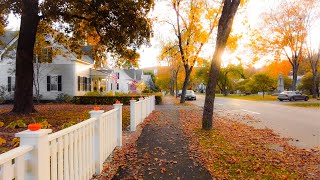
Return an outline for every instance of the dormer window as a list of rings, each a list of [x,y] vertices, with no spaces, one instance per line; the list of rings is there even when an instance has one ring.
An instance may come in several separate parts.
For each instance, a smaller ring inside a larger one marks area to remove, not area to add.
[[[41,57],[39,59],[40,62],[43,62],[52,63],[53,56],[52,47],[45,47],[47,48],[42,48]]]

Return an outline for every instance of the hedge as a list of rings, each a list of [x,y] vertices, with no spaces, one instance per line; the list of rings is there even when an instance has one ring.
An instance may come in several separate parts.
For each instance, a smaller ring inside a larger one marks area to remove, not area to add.
[[[142,96],[137,95],[126,96],[120,95],[122,96],[75,96],[73,101],[74,101],[75,104],[89,104],[106,105],[110,105],[114,104],[117,100],[124,104],[125,105],[129,105],[132,98],[135,98],[136,100]],[[155,96],[157,106],[158,104],[162,104],[162,96],[158,95]],[[141,95],[143,96],[141,97],[146,97],[146,95]]]

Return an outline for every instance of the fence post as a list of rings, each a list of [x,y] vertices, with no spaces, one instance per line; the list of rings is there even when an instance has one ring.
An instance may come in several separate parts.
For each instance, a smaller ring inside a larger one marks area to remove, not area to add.
[[[155,96],[154,94],[153,97],[153,104],[152,102],[153,106],[153,110],[155,110],[156,101]]]
[[[27,145],[29,145],[33,146],[33,150],[29,152],[27,156],[29,161],[30,170],[26,175],[25,179],[33,179],[38,180],[47,179],[50,174],[50,152],[49,145],[48,134],[52,132],[52,130],[50,129],[39,129],[41,130],[34,131],[26,130],[15,134],[16,137],[20,137],[20,146]]]
[[[136,129],[136,124],[137,118],[136,118],[138,113],[140,112],[136,112],[136,100],[130,100],[130,131],[135,131]]]
[[[140,100],[138,101],[141,101],[141,117],[140,115],[141,119],[140,117],[139,122],[143,122],[144,118],[144,101],[143,103],[144,98],[142,97],[138,99]]]
[[[124,104],[118,103],[117,103],[113,105],[115,109],[118,109],[117,120],[117,131],[116,129],[117,135],[117,146],[121,147],[122,145],[122,105]]]
[[[91,118],[96,118],[94,130],[94,154],[95,168],[95,172],[98,174],[100,174],[103,169],[103,161],[104,163],[102,148],[102,140],[100,134],[103,133],[102,130],[102,124],[100,118],[100,116],[105,112],[102,110],[94,110],[89,112]]]

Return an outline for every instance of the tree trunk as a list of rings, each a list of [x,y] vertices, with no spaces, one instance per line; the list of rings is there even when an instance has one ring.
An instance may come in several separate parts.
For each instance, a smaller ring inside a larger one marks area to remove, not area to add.
[[[220,72],[221,62],[221,57],[224,52],[229,35],[231,31],[234,17],[240,4],[240,0],[225,0],[223,7],[222,14],[219,20],[217,37],[215,50],[211,64],[209,75],[209,79],[207,84],[205,102],[204,106],[202,124],[202,128],[207,130],[212,129],[212,122],[214,105],[215,93],[218,77]]]
[[[17,49],[16,66],[16,85],[14,97],[15,99],[13,110],[14,113],[27,114],[35,111],[33,104],[33,77],[34,73],[33,64],[33,50],[35,42],[36,36],[37,27],[40,20],[38,13],[38,0],[23,0],[22,5],[21,22],[19,36]]]
[[[297,57],[293,57],[293,62],[292,67],[293,73],[292,88],[291,86],[292,90],[292,91],[296,91],[297,82],[297,78],[299,66],[298,59]]]
[[[175,95],[177,99],[178,96],[178,90],[179,92],[178,87],[178,70],[175,76],[175,84],[176,94]]]
[[[319,95],[319,92],[318,87],[319,89],[318,82],[318,59],[312,66],[311,64],[312,72],[312,82],[313,80],[312,89],[312,97],[315,98]]]
[[[170,82],[170,95],[173,96],[174,96],[174,86],[175,82],[174,81],[174,77],[171,77]]]
[[[192,68],[191,66],[189,70],[189,68],[186,64],[185,67],[185,79],[183,85],[181,96],[180,101],[180,103],[185,103],[185,98],[186,92],[190,78],[191,70],[192,72]]]

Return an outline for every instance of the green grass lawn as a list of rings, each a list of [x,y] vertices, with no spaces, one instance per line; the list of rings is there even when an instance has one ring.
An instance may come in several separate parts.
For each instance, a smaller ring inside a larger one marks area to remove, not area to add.
[[[230,94],[226,96],[224,96],[221,94],[216,94],[216,97],[220,97],[231,98],[244,100],[261,101],[273,101],[277,100],[277,96],[265,95],[263,99],[263,96],[259,95],[242,95]]]
[[[297,103],[287,104],[285,105],[292,106],[300,107],[315,108],[320,108],[320,102],[315,102],[313,103]]]

